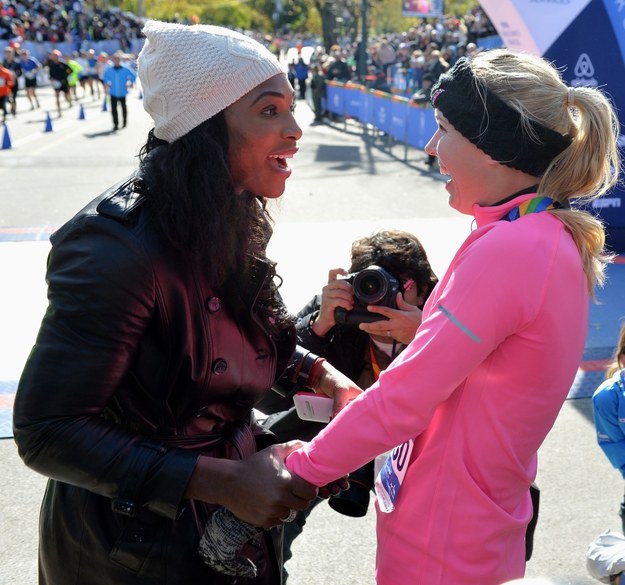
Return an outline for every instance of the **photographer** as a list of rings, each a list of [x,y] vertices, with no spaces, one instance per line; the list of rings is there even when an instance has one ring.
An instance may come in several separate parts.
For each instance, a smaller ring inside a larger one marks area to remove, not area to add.
[[[364,388],[373,384],[381,370],[387,367],[412,339],[421,321],[421,308],[437,282],[422,245],[416,237],[406,232],[389,229],[358,240],[352,244],[350,274],[359,273],[373,265],[382,268],[389,275],[380,274],[392,295],[387,294],[380,304],[365,306],[355,297],[353,284],[358,282],[354,276],[347,278],[348,272],[339,268],[330,270],[328,284],[297,315],[297,331],[299,344],[327,360],[340,371]],[[290,400],[279,401],[279,397],[271,395],[257,407],[265,413],[274,412],[264,423],[282,442],[294,439],[311,440],[326,424],[300,420]],[[364,516],[373,482],[373,462],[351,474],[350,489],[331,499],[329,504],[335,509],[352,516]],[[291,543],[300,534],[316,500],[308,510],[298,513],[295,521],[285,525],[284,560],[291,558]],[[380,320],[368,323],[362,322],[376,316]]]

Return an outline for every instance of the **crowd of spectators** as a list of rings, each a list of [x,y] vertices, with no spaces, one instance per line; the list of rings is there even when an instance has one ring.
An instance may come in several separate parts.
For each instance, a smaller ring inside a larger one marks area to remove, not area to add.
[[[352,41],[334,45],[328,54],[319,46],[311,56],[312,63],[319,66],[326,79],[338,81],[358,81],[374,89],[410,96],[422,89],[424,76],[428,83],[436,83],[440,75],[446,71],[463,55],[473,54],[479,50],[481,40],[496,37],[497,33],[481,8],[474,8],[462,18],[451,18],[436,22],[427,21],[404,32],[387,34],[369,38],[364,69],[360,64],[360,46],[358,42]]]
[[[285,58],[286,50],[297,51],[296,57],[287,59],[292,66],[309,67],[322,79],[340,81],[356,81],[374,89],[407,96],[422,95],[425,83],[430,86],[462,56],[478,51],[482,40],[496,37],[496,31],[481,8],[475,7],[462,17],[425,20],[403,32],[369,36],[364,62],[359,40],[343,38],[326,53],[317,37],[299,35],[262,36],[258,33],[247,32]],[[102,41],[117,41],[122,51],[132,53],[131,44],[141,37],[141,29],[145,19],[116,8],[105,8],[94,0],[0,0],[0,41],[6,41],[17,46],[23,42],[69,44],[76,50],[84,51],[94,43]],[[306,83],[299,83],[300,97],[304,97]],[[306,54],[301,50],[305,47],[311,49]]]
[[[129,12],[123,12],[116,8],[104,8],[97,6],[95,0],[88,1],[76,0],[0,0],[0,40],[21,43],[26,41],[60,43],[71,43],[78,48],[86,41],[118,40],[122,49],[127,49],[130,45],[131,40],[140,37],[143,19]]]

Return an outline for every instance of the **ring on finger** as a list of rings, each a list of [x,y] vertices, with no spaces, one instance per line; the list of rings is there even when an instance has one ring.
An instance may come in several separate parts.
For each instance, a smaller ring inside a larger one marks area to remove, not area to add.
[[[295,518],[297,514],[296,510],[291,509],[287,517],[283,518],[279,518],[281,522],[286,523],[292,522]]]
[[[388,329],[386,333],[387,337],[389,337],[390,339],[391,335],[391,331],[389,330]]]

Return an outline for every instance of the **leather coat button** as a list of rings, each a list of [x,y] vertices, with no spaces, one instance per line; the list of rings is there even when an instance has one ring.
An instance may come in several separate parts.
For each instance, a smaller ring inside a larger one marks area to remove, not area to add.
[[[227,369],[228,365],[225,359],[219,358],[213,363],[212,369],[213,373],[218,374],[223,374]]]
[[[221,301],[219,297],[210,297],[206,302],[206,306],[209,311],[209,312],[213,313],[219,311],[221,308]]]

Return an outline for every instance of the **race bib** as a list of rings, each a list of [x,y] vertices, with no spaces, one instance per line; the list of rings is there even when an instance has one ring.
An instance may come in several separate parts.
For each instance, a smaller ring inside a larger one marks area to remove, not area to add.
[[[1,77],[0,78],[0,87],[2,87],[6,86],[6,82],[5,78]]]
[[[32,70],[33,71],[29,71],[25,72],[25,78],[30,79],[34,79],[36,76],[36,71]]]
[[[52,85],[54,89],[60,89],[62,85],[61,81],[56,80],[52,80]]]
[[[414,445],[414,439],[410,439],[394,449],[388,456],[375,480],[375,488],[378,504],[382,512],[389,513],[395,509],[395,503],[410,460],[410,456]]]

